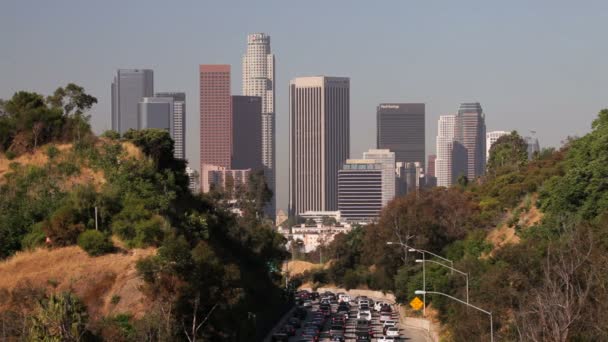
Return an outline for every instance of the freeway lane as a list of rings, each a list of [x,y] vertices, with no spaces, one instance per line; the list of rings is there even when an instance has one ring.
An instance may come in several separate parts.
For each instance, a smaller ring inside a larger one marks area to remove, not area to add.
[[[425,331],[411,328],[406,328],[401,321],[396,307],[393,307],[391,314],[391,319],[400,322],[396,325],[399,329],[399,336],[396,341],[428,342],[430,339]],[[349,318],[345,323],[345,341],[356,341],[356,337],[355,333],[357,320],[356,318],[358,307],[353,298],[350,304]],[[314,313],[319,310],[319,300],[312,300],[312,307],[306,308],[308,312],[307,316],[301,328],[297,329],[295,336],[289,338],[289,342],[297,342],[302,341],[302,334],[304,330],[304,326],[306,322],[310,322],[314,316]],[[372,316],[371,325],[373,333],[372,341],[377,341],[378,337],[382,336],[383,330],[380,320],[380,314],[372,309]],[[331,341],[331,337],[329,333],[331,323],[331,319],[328,319],[321,329],[319,341]],[[332,304],[331,309],[332,313],[337,312],[338,304]],[[369,298],[375,302],[381,299],[370,297]]]

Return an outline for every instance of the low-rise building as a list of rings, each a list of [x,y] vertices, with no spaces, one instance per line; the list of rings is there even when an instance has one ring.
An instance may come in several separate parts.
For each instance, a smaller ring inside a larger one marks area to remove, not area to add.
[[[286,245],[287,249],[291,249],[291,244],[297,241],[301,248],[301,252],[308,253],[315,251],[318,248],[322,246],[326,246],[334,240],[335,236],[341,233],[346,234],[352,230],[352,226],[350,224],[330,225],[321,225],[323,224],[311,225],[302,224],[288,229],[279,229],[279,233],[286,237],[288,241]]]

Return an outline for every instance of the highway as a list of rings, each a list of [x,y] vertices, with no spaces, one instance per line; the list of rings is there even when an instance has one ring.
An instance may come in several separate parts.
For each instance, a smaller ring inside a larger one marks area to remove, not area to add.
[[[431,340],[428,334],[424,330],[406,327],[400,319],[397,308],[394,305],[391,314],[391,319],[400,322],[396,325],[399,329],[399,337],[394,340],[396,341],[430,342]],[[349,318],[345,323],[345,329],[344,333],[345,341],[356,341],[356,337],[355,333],[357,321],[357,305],[352,297],[350,305]],[[305,321],[302,322],[302,326],[296,330],[296,335],[289,338],[288,342],[295,342],[306,341],[302,336],[305,323],[311,321],[316,313],[319,309],[319,300],[312,300],[312,307],[306,308],[308,312]],[[371,326],[373,333],[373,337],[370,341],[377,341],[377,338],[383,335],[383,327],[380,321],[380,313],[372,310],[372,315]],[[329,318],[321,329],[319,337],[319,341],[332,341],[329,333],[331,322]],[[330,305],[332,313],[337,312],[338,304],[335,303]],[[368,297],[375,302],[382,300],[378,298]],[[282,328],[277,325],[276,330]]]

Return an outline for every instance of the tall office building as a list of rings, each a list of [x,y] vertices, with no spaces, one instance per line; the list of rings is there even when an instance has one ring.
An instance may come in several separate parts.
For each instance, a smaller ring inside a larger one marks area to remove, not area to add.
[[[200,161],[201,185],[204,190],[209,189],[209,177],[208,172],[222,168],[231,169],[232,141],[232,101],[230,87],[230,65],[199,65],[200,89]]]
[[[338,208],[337,199],[337,180],[338,172],[348,157],[349,153],[350,124],[349,113],[350,82],[348,78],[317,76],[296,78],[290,82],[289,98],[290,114],[290,196],[289,203],[290,215],[298,215],[306,211],[334,211]]]
[[[270,36],[263,33],[248,34],[247,41],[247,50],[242,60],[243,64],[242,81],[243,95],[261,97],[262,101],[262,159],[266,180],[271,190],[275,191],[276,176],[275,171],[275,98],[275,59],[270,47]],[[276,213],[276,196],[273,197],[266,210],[269,217],[274,217]]]
[[[421,163],[417,162],[396,162],[397,182],[399,186],[400,195],[405,195],[409,193],[416,192],[419,190],[422,184],[421,183],[424,177],[424,171]]]
[[[260,97],[254,96],[232,96],[232,108],[233,112],[232,125],[233,147],[231,168],[236,169],[245,169],[260,170],[263,168],[262,159],[262,101]]]
[[[538,139],[536,137],[526,136],[524,139],[527,145],[527,149],[528,157],[529,160],[533,159],[535,155],[536,154],[540,152],[540,147]]]
[[[417,162],[424,163],[425,159],[425,103],[384,103],[377,106],[377,149],[388,149],[395,152],[396,162]]]
[[[430,154],[427,158],[427,167],[425,175],[425,186],[429,188],[437,186],[437,181],[435,168],[436,162],[436,154]]]
[[[485,115],[479,103],[462,103],[459,109],[456,117],[455,130],[455,141],[459,142],[466,149],[467,155],[467,170],[466,175],[470,181],[484,174],[486,162],[486,136]]]
[[[131,129],[137,129],[138,121],[138,105],[144,97],[152,97],[154,92],[153,87],[153,71],[148,69],[119,69],[111,85],[111,102],[112,100],[111,114],[112,130],[116,131],[122,134]]]
[[[154,128],[167,130],[173,139],[173,98],[169,97],[144,97],[138,105],[138,120],[137,129],[145,129]]]
[[[184,92],[156,92],[155,97],[173,98],[173,128],[171,133],[175,146],[175,151],[174,156],[179,159],[185,159],[186,151],[186,132],[185,128],[186,122],[186,103],[185,105],[186,97]]]
[[[338,207],[342,219],[353,222],[368,222],[377,218],[384,205],[383,203],[386,196],[384,189],[387,182],[392,183],[394,190],[395,179],[393,166],[393,175],[387,180],[385,176],[384,165],[373,159],[348,159],[341,169],[338,173]]]
[[[438,126],[438,134],[436,140],[436,153],[437,157],[435,163],[435,175],[437,179],[437,185],[440,186],[448,187],[452,185],[452,150],[454,138],[455,115],[444,115],[439,117]]]
[[[396,174],[395,173],[395,153],[387,149],[371,149],[363,153],[363,159],[368,160],[373,160],[377,163],[381,164],[383,171],[382,206],[384,206],[393,199],[394,199],[396,194],[395,181]]]
[[[491,131],[486,134],[486,161],[489,160],[491,146],[502,136],[511,134],[509,133],[511,132],[503,131]]]

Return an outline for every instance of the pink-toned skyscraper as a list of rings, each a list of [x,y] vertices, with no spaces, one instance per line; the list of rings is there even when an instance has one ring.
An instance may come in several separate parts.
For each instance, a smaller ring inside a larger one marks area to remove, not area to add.
[[[200,142],[201,184],[203,191],[208,190],[209,185],[209,181],[206,170],[221,168],[231,169],[232,140],[232,102],[230,86],[230,65],[200,65]]]

